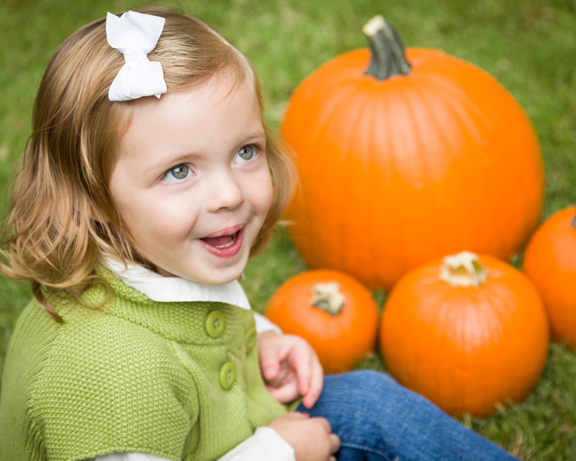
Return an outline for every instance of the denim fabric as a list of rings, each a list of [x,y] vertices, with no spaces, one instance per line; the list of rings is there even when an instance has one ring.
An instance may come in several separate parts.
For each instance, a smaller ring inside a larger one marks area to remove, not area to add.
[[[517,460],[496,445],[467,429],[426,399],[400,385],[386,374],[372,371],[356,371],[342,374],[326,376],[322,394],[312,409],[306,409],[302,404],[295,410],[326,418],[330,423],[333,430],[341,439],[341,447],[337,455],[338,461],[449,461],[453,460],[472,461],[508,461]]]

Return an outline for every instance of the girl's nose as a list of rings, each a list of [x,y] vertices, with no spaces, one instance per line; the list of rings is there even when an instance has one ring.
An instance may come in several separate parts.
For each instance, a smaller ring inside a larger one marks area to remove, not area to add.
[[[208,203],[207,207],[209,212],[217,212],[221,210],[231,210],[236,208],[245,201],[244,194],[238,180],[231,171],[221,172],[214,176],[207,203]]]

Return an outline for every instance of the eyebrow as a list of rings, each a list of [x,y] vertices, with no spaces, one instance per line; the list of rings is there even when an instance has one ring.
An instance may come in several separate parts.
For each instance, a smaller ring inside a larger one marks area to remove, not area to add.
[[[265,130],[260,130],[249,133],[247,136],[246,135],[242,144],[251,142],[254,140],[258,139],[262,139],[266,140],[267,138]]]

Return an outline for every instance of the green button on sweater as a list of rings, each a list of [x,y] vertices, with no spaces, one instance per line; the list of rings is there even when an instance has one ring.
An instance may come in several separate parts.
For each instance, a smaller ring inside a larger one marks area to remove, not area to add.
[[[113,290],[112,306],[98,310],[84,309],[68,300],[50,301],[65,322],[57,324],[34,300],[23,312],[13,333],[4,369],[0,407],[0,461],[42,460],[65,461],[81,460],[115,452],[135,452],[153,454],[172,460],[201,461],[215,460],[252,435],[256,429],[289,411],[266,392],[260,373],[257,348],[246,347],[246,333],[255,326],[252,312],[219,302],[156,302],[124,284],[107,271],[99,269]],[[205,328],[206,316],[216,309],[226,317],[226,327],[218,338],[210,337]],[[235,378],[231,388],[225,391],[219,380],[220,369],[226,361],[234,364]],[[87,304],[96,305],[103,299],[104,290],[93,286],[82,297]]]

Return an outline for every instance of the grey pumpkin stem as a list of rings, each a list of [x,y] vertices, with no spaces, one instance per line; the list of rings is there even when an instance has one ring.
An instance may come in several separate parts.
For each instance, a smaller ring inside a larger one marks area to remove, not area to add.
[[[571,226],[576,230],[576,215],[572,218],[571,222]]]
[[[379,80],[383,81],[395,75],[410,75],[411,66],[405,56],[403,43],[399,34],[393,26],[380,15],[371,19],[363,28],[363,32],[367,37],[372,54],[371,62],[364,74],[373,76]]]

